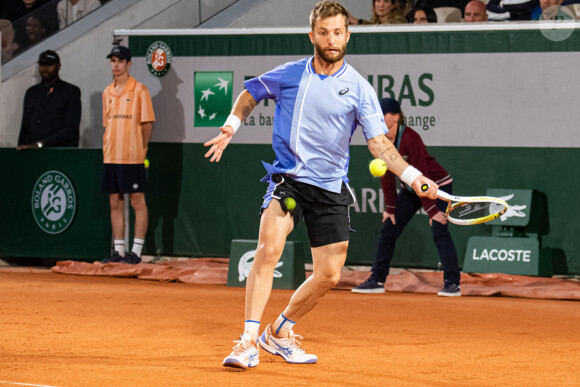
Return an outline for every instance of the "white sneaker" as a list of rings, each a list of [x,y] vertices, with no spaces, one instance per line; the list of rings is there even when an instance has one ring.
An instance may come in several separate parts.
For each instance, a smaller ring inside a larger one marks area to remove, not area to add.
[[[259,346],[271,354],[280,356],[287,362],[293,364],[312,364],[317,362],[317,356],[313,354],[307,354],[300,346],[300,342],[296,338],[304,339],[302,338],[304,337],[291,333],[291,337],[287,338],[279,338],[272,335],[271,329],[271,325],[268,325],[258,340]]]
[[[249,368],[256,367],[259,363],[259,349],[256,344],[252,343],[251,336],[247,333],[243,333],[239,340],[234,341],[235,345],[231,354],[226,357],[223,361],[223,366],[239,368]]]

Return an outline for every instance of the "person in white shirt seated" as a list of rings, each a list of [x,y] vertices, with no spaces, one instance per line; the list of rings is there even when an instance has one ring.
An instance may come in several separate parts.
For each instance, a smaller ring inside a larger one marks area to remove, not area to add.
[[[98,8],[101,4],[99,0],[62,0],[57,4],[57,9],[59,24],[59,28],[62,29],[76,21],[91,12]]]

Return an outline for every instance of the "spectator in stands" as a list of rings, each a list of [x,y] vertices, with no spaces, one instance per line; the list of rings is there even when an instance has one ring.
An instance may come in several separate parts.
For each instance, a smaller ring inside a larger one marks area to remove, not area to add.
[[[59,55],[55,52],[48,50],[41,53],[38,60],[39,72],[42,79],[40,83],[29,88],[25,93],[23,115],[17,150],[48,147],[78,147],[79,139],[79,128],[81,113],[80,89],[76,86],[61,80],[59,76],[59,71],[61,67]]]
[[[539,5],[538,0],[489,0],[486,6],[489,20],[494,21],[519,20],[530,20],[533,9]]]
[[[406,14],[407,0],[372,0],[372,17],[370,21],[362,19],[357,19],[349,13],[348,23],[352,25],[389,24],[405,24],[407,21],[404,16]]]
[[[36,16],[40,18],[45,30],[44,37],[48,36],[58,30],[58,22],[56,12],[56,0],[6,0],[11,3],[5,9],[2,18],[12,21],[15,32],[15,41],[23,49],[30,45],[27,29],[29,22],[29,16]]]
[[[435,11],[431,7],[425,6],[419,6],[411,10],[407,15],[407,19],[409,23],[418,24],[433,23],[437,23],[437,17]]]
[[[32,13],[25,18],[26,22],[24,30],[25,35],[22,35],[22,24],[18,22],[13,23],[15,27],[16,35],[15,41],[17,42],[19,46],[18,50],[14,52],[14,56],[33,46],[52,34],[55,31],[50,27],[52,23],[48,21],[47,16],[44,12],[38,11],[33,13]]]
[[[2,18],[7,19],[14,22],[30,13],[46,4],[52,0],[5,0],[6,2],[1,15]]]
[[[531,20],[570,20],[574,19],[572,13],[568,10],[561,6],[563,2],[562,0],[539,0],[539,8],[534,9],[531,16]]]
[[[487,22],[488,18],[486,10],[486,5],[482,1],[478,0],[472,0],[465,6],[464,15],[464,22]]]
[[[108,56],[114,80],[103,92],[103,124],[105,131],[103,138],[104,161],[102,187],[103,191],[109,195],[111,221],[112,225],[114,244],[111,256],[97,263],[118,262],[132,264],[140,264],[142,250],[148,226],[148,211],[145,199],[146,184],[145,161],[149,141],[155,118],[148,88],[128,74],[131,67],[131,51],[126,47],[117,45]],[[135,213],[134,238],[132,250],[125,253],[124,237],[125,233],[124,194],[128,194],[131,205]]]
[[[100,7],[101,3],[97,0],[60,0],[57,6],[57,11],[60,30],[76,21],[82,17]]]
[[[42,15],[30,15],[27,19],[26,28],[29,44],[32,46],[44,39],[47,33],[46,21]]]
[[[455,247],[447,226],[447,218],[445,214],[447,203],[439,199],[434,200],[419,196],[405,184],[401,184],[401,190],[397,193],[395,175],[390,171],[381,177],[381,184],[384,195],[385,209],[383,216],[383,224],[379,238],[371,276],[362,284],[352,289],[353,293],[385,293],[385,288],[384,284],[389,273],[389,269],[394,252],[396,241],[408,223],[422,206],[428,215],[434,241],[438,250],[444,273],[444,286],[437,294],[441,296],[460,296],[460,273],[457,254]],[[439,189],[448,193],[452,194],[452,177],[428,152],[418,133],[404,125],[404,115],[396,99],[386,98],[379,102],[389,131],[386,136],[395,146],[403,158],[414,165],[429,178],[439,185]]]
[[[14,42],[14,30],[10,21],[6,19],[0,19],[1,45],[1,58],[2,64],[9,60],[13,57],[13,53],[18,49],[18,44]]]

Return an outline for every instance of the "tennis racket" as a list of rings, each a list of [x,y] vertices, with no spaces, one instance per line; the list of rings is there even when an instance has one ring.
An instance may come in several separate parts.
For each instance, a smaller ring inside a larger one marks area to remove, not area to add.
[[[506,212],[508,208],[508,204],[504,201],[498,198],[492,197],[468,197],[454,196],[437,189],[437,197],[448,202],[446,213],[449,222],[460,225],[473,225],[487,222],[497,218]],[[420,188],[424,192],[428,191],[429,186],[425,184]]]

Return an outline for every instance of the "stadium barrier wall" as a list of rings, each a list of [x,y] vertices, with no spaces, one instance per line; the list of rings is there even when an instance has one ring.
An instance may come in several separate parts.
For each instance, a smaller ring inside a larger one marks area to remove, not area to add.
[[[265,174],[259,160],[269,160],[274,156],[269,144],[231,144],[220,163],[210,163],[202,157],[206,150],[202,144],[152,143],[149,151],[148,192],[147,196],[150,224],[145,250],[147,254],[197,257],[208,256],[227,257],[232,239],[257,239],[259,220],[258,213],[266,186],[258,180]],[[35,151],[17,152],[12,149],[0,149],[0,161],[5,167],[1,204],[4,221],[0,223],[0,257],[46,257],[89,260],[100,259],[109,253],[111,234],[107,196],[100,192],[101,164],[101,150],[44,149]],[[574,160],[580,157],[579,149],[527,148],[433,147],[429,150],[444,165],[449,165],[455,179],[454,188],[457,193],[485,193],[486,188],[502,185],[512,188],[533,187],[547,194],[549,213],[549,229],[542,239],[543,245],[557,250],[554,272],[560,274],[580,272],[577,255],[579,224],[571,220],[578,210],[570,207],[567,189],[561,189],[570,179],[567,171],[543,160]],[[368,173],[367,165],[371,158],[367,147],[354,145],[351,149],[351,183],[358,202],[351,209],[352,225],[356,232],[352,233],[347,262],[352,265],[372,263],[381,220],[381,193],[378,180]],[[70,226],[59,234],[47,234],[37,223],[33,209],[35,193],[48,187],[34,188],[40,177],[49,171],[60,171],[69,178],[75,191],[77,207]],[[427,215],[421,214],[413,218],[398,242],[393,264],[400,267],[437,268],[438,255],[430,233]],[[450,225],[460,260],[463,258],[468,238],[473,235],[491,235],[491,226],[479,225],[469,227]],[[305,229],[302,223],[288,239],[303,242],[305,259],[310,260]],[[483,174],[475,181],[470,178],[480,172],[483,159],[491,172]]]

